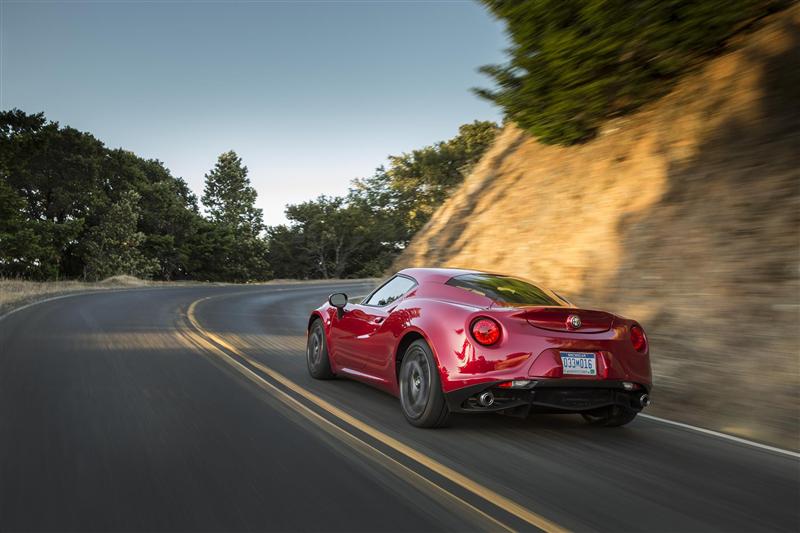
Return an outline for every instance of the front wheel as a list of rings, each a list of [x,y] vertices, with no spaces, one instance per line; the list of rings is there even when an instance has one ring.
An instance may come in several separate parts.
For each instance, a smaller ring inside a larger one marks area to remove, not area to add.
[[[306,353],[308,370],[311,376],[317,379],[330,379],[336,376],[330,366],[326,339],[321,319],[316,319],[312,324],[309,330]]]
[[[400,400],[403,412],[408,422],[417,427],[431,428],[443,426],[449,417],[449,413],[441,386],[439,375],[431,349],[424,340],[420,339],[410,344],[405,352],[402,360],[399,378]]]
[[[625,425],[634,420],[637,414],[636,412],[616,406],[610,406],[595,411],[591,411],[587,413],[582,413],[583,418],[589,423],[593,425],[609,427],[616,427]]]

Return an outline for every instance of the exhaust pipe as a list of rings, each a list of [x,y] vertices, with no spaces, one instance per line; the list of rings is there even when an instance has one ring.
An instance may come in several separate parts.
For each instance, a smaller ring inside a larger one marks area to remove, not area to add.
[[[486,391],[479,395],[478,400],[479,404],[484,407],[489,407],[493,405],[494,401],[494,396],[492,392]]]
[[[644,392],[638,399],[638,401],[641,408],[644,408],[650,405],[650,399],[648,394]]]

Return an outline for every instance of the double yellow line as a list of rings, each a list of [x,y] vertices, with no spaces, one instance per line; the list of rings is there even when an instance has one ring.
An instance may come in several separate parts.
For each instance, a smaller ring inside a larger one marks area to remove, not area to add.
[[[332,416],[441,476],[456,485],[523,521],[543,531],[550,533],[561,533],[567,530],[536,513],[482,485],[370,425],[356,418],[294,382],[278,372],[255,360],[216,334],[205,329],[198,321],[195,312],[198,304],[213,297],[206,297],[195,301],[188,307],[186,315],[193,330],[185,331],[186,336],[198,346],[216,355],[247,378],[272,394],[285,404],[329,433],[334,433],[352,445],[379,456],[385,462],[389,462],[408,477],[447,498],[456,501],[487,520],[496,527],[507,530],[513,529],[494,518],[377,449],[361,439],[325,418],[273,384],[230,355],[235,355],[273,380]]]

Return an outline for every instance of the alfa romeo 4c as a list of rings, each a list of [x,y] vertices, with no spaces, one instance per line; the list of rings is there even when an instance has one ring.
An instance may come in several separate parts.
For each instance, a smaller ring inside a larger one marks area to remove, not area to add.
[[[477,413],[498,412],[523,417],[531,413],[579,413],[590,423],[607,426],[627,425],[648,403],[652,384],[648,341],[642,326],[635,321],[602,311],[578,308],[552,291],[524,279],[469,270],[414,268],[398,272],[358,303],[349,302],[345,293],[333,293],[325,304],[312,312],[308,323],[307,362],[309,373],[318,380],[344,376],[371,384],[399,397],[403,414],[410,423],[423,428],[444,425],[450,413]]]

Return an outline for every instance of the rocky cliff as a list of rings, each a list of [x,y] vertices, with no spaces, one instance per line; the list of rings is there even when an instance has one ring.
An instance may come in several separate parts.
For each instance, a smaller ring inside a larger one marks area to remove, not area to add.
[[[725,53],[689,74],[669,95],[635,115],[612,121],[593,142],[573,147],[545,146],[509,125],[486,156],[399,258],[397,267],[428,265],[468,267],[521,275],[541,282],[586,307],[604,308],[642,321],[650,337],[656,385],[651,413],[797,449],[800,378],[800,7],[776,15],[755,31],[734,41]]]

